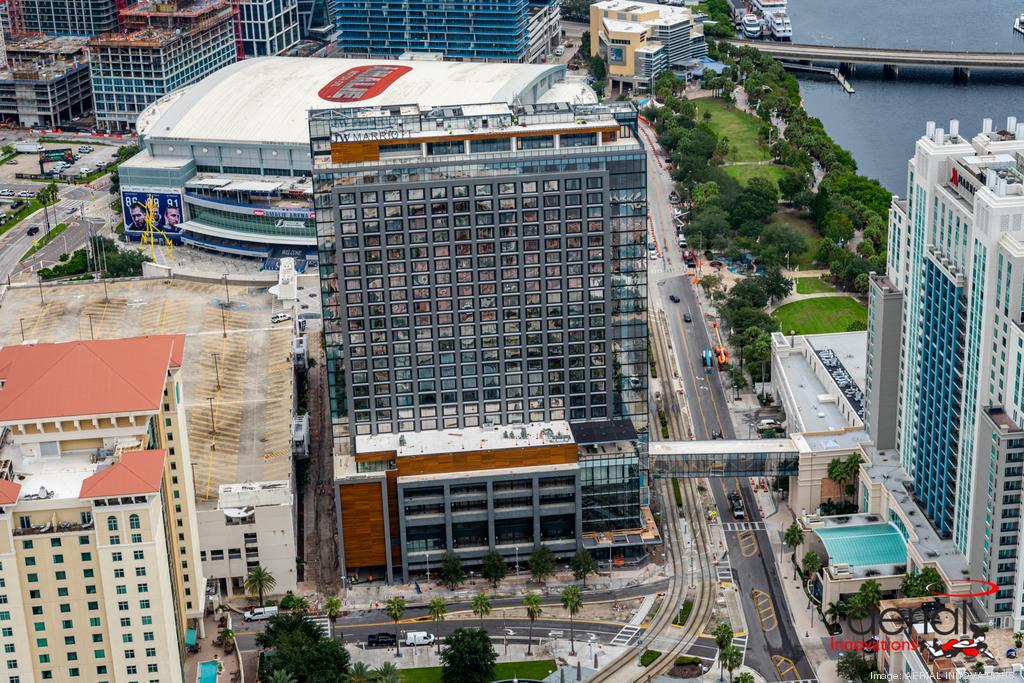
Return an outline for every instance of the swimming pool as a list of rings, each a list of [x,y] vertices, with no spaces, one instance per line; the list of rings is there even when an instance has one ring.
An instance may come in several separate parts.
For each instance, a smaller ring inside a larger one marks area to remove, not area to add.
[[[210,660],[212,661],[206,661],[199,664],[197,676],[197,683],[216,683],[218,675],[218,662]]]

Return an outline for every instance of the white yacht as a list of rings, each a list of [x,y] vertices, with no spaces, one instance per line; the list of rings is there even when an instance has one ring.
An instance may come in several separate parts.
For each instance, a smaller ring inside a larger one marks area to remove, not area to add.
[[[787,0],[751,0],[753,9],[763,15],[779,12],[787,12]]]
[[[1020,14],[1014,21],[1013,27],[1014,31],[1019,33],[1024,34],[1024,14]]]
[[[763,22],[756,14],[748,13],[743,16],[741,25],[744,36],[752,39],[761,37],[763,30]]]
[[[775,40],[782,41],[792,41],[792,28],[790,20],[787,13],[783,12],[777,12],[766,17],[771,37]]]

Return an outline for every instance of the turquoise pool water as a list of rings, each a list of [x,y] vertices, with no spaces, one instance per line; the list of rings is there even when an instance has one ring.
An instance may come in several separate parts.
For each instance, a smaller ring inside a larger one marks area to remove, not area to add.
[[[199,664],[197,678],[197,683],[216,683],[218,674],[218,664],[214,661],[206,661]]]
[[[878,523],[813,529],[825,546],[831,564],[848,564],[852,566],[903,564],[907,563],[907,550],[905,541],[895,526],[887,523]]]

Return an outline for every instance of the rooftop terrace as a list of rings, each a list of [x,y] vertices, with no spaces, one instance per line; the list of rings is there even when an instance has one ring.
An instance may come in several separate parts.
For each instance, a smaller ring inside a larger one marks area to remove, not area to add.
[[[360,454],[390,451],[396,451],[399,457],[406,456],[447,453],[463,451],[504,449],[559,444],[573,444],[574,440],[567,421],[554,421],[546,423],[530,423],[521,425],[486,427],[468,427],[459,429],[433,430],[399,434],[362,435],[356,437],[356,452]]]

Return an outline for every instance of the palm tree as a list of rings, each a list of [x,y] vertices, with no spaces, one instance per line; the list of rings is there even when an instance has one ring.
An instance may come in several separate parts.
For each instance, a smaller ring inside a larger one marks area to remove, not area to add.
[[[583,599],[579,586],[574,585],[570,585],[563,590],[561,597],[561,602],[564,609],[569,613],[570,619],[571,647],[570,655],[575,657],[574,624],[574,617],[581,609],[583,605]]]
[[[435,639],[437,642],[437,653],[440,654],[440,639],[437,624],[445,620],[445,616],[448,610],[447,605],[444,599],[440,597],[436,597],[431,599],[428,605],[428,611],[431,618],[435,624]]]
[[[228,628],[224,628],[220,633],[220,638],[225,649],[230,648],[234,642],[236,637],[235,633],[232,629]]]
[[[730,644],[719,652],[719,659],[722,670],[728,670],[730,675],[730,683],[732,683],[733,677],[733,671],[741,665],[743,656],[739,649]]]
[[[324,611],[325,614],[329,620],[330,626],[330,634],[332,641],[335,636],[335,626],[337,619],[342,615],[342,603],[338,597],[332,595],[327,598]]]
[[[355,662],[351,664],[348,674],[345,679],[345,683],[373,683],[375,676],[374,672],[370,669],[368,665],[363,662]]]
[[[272,574],[261,566],[257,565],[249,570],[244,582],[244,587],[247,592],[251,594],[255,593],[258,596],[259,606],[264,606],[264,595],[273,590],[276,585],[276,580]]]
[[[395,625],[396,649],[396,656],[401,657],[398,624],[402,617],[406,608],[406,601],[400,596],[396,596],[387,600],[385,604],[385,610],[388,615],[393,621]]]
[[[826,609],[825,614],[826,622],[831,622],[833,625],[838,623],[841,618],[845,618],[848,614],[848,607],[846,602],[831,602]]]
[[[1013,639],[1016,647],[1020,650],[1024,645],[1024,631],[1017,631],[1012,634]]]
[[[712,634],[715,640],[717,647],[721,650],[731,644],[734,637],[734,632],[730,624],[726,622],[721,622],[714,630]]]
[[[802,562],[802,567],[804,574],[804,584],[807,585],[822,567],[822,560],[816,552],[812,551],[804,555]]]
[[[881,593],[880,586],[877,581],[870,579],[862,584],[858,590],[858,594],[862,595],[865,606],[872,609],[876,609],[880,606],[881,598]]]
[[[543,611],[542,606],[542,600],[539,594],[530,592],[524,597],[523,604],[526,609],[526,614],[530,621],[528,647],[527,656],[532,655],[532,632],[535,621],[541,617]]]
[[[743,672],[738,675],[736,679],[736,683],[755,683],[755,680],[753,676],[750,672]]]
[[[483,619],[491,613],[491,602],[489,596],[483,593],[479,593],[473,598],[472,605],[472,612],[480,618],[481,628],[484,628],[483,623]]]
[[[795,550],[800,545],[804,542],[804,533],[802,527],[795,520],[786,530],[784,536],[784,542],[791,550]]]
[[[270,677],[268,683],[296,683],[296,680],[293,674],[283,669],[274,670]]]
[[[391,662],[384,662],[373,671],[373,681],[376,683],[401,683],[401,678],[400,670]]]

